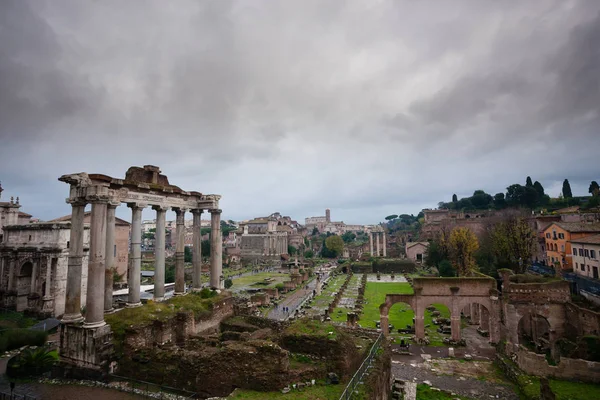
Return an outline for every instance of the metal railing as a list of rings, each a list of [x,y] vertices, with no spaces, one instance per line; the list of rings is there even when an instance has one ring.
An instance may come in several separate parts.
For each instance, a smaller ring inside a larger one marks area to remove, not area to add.
[[[352,397],[356,388],[361,381],[366,372],[371,365],[374,358],[384,339],[384,335],[380,334],[371,348],[367,356],[361,365],[355,373],[347,385],[339,400],[350,400]]]
[[[171,399],[175,398],[184,399],[194,399],[198,398],[197,393],[185,390],[157,384],[149,382],[137,380],[125,377],[114,375],[109,375],[109,381],[112,383],[111,387],[121,391],[133,393],[150,398],[157,399]],[[118,387],[113,384],[118,382]]]
[[[0,392],[0,400],[37,400],[37,398],[32,396],[25,395],[13,393],[13,394],[8,393],[4,392]]]

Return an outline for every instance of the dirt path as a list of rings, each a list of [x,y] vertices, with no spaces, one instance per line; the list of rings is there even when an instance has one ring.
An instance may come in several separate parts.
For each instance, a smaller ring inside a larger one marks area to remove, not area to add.
[[[278,320],[286,320],[289,316],[293,316],[296,310],[304,300],[313,295],[313,291],[316,286],[316,279],[314,279],[306,285],[308,288],[297,289],[295,292],[288,296],[276,306],[278,307],[272,309],[267,316],[268,318]],[[289,308],[289,312],[283,312],[285,306]]]

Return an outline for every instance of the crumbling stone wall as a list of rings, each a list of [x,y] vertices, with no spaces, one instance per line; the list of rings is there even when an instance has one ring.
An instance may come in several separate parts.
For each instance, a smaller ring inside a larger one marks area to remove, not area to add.
[[[586,382],[596,383],[600,382],[600,362],[595,362],[578,359],[574,359],[561,357],[556,366],[549,365],[546,360],[545,355],[532,352],[521,347],[514,353],[516,357],[516,362],[523,371],[530,375],[545,377],[553,377],[558,379],[575,380]]]

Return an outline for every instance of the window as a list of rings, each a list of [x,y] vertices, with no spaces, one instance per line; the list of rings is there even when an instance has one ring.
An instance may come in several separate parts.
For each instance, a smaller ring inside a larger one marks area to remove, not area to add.
[[[550,233],[546,233],[546,238],[550,239],[551,237]]]
[[[577,249],[575,248],[573,248],[573,255],[577,255]]]
[[[555,261],[554,257],[551,257],[553,263]]]
[[[584,271],[585,271],[585,265],[583,264],[581,264],[581,270]]]
[[[565,246],[563,245],[561,245],[561,251],[564,252],[565,250]]]
[[[584,255],[583,250],[581,247],[579,250],[579,256],[583,257]]]
[[[70,245],[70,241],[67,241],[67,247],[66,245],[67,249],[69,249]]]
[[[594,250],[590,250],[590,258],[595,259],[596,259],[596,251]]]
[[[576,269],[580,268],[579,267],[579,264],[578,263],[574,263],[576,264]]]
[[[558,247],[556,243],[554,245],[554,250],[557,251],[558,251]]]
[[[553,239],[556,240],[557,240],[557,236],[556,231],[553,231]]]
[[[585,257],[588,257],[589,259],[589,250],[587,249],[584,250]]]
[[[559,239],[564,239],[564,233],[559,233],[558,236]]]
[[[117,253],[117,247],[115,243],[114,248],[114,257],[116,257]]]

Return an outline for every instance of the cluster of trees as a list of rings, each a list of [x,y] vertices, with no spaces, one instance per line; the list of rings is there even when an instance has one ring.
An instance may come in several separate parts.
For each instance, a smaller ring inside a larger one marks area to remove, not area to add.
[[[529,225],[525,219],[518,217],[511,217],[491,227],[479,238],[468,228],[458,227],[449,232],[444,229],[430,244],[425,255],[425,265],[437,268],[441,276],[463,276],[468,275],[473,271],[479,271],[494,277],[498,268],[508,268],[517,273],[523,273],[527,267],[535,251],[537,238],[535,232]]]
[[[396,215],[396,214],[389,215],[385,217],[387,224],[388,231],[391,233],[399,231],[406,231],[417,232],[423,222],[424,213],[420,212],[417,216],[405,214]]]
[[[578,197],[574,197],[568,179],[563,180],[562,195],[557,199],[552,199],[545,193],[544,188],[539,181],[532,182],[532,178],[528,176],[525,181],[525,185],[515,184],[508,186],[505,193],[501,192],[494,195],[489,194],[482,190],[476,190],[472,196],[459,199],[455,193],[452,197],[452,201],[447,203],[443,202],[438,203],[439,208],[445,208],[457,210],[468,210],[501,209],[509,207],[524,207],[532,209],[543,207],[553,206],[557,208],[572,205],[581,205],[582,199]],[[597,181],[592,181],[590,185],[589,192],[594,197],[588,202],[587,207],[597,207],[600,200],[597,194],[599,190]]]
[[[344,241],[341,236],[335,235],[331,235],[324,239],[323,242],[321,252],[321,257],[326,258],[336,258],[342,255],[344,246]]]

